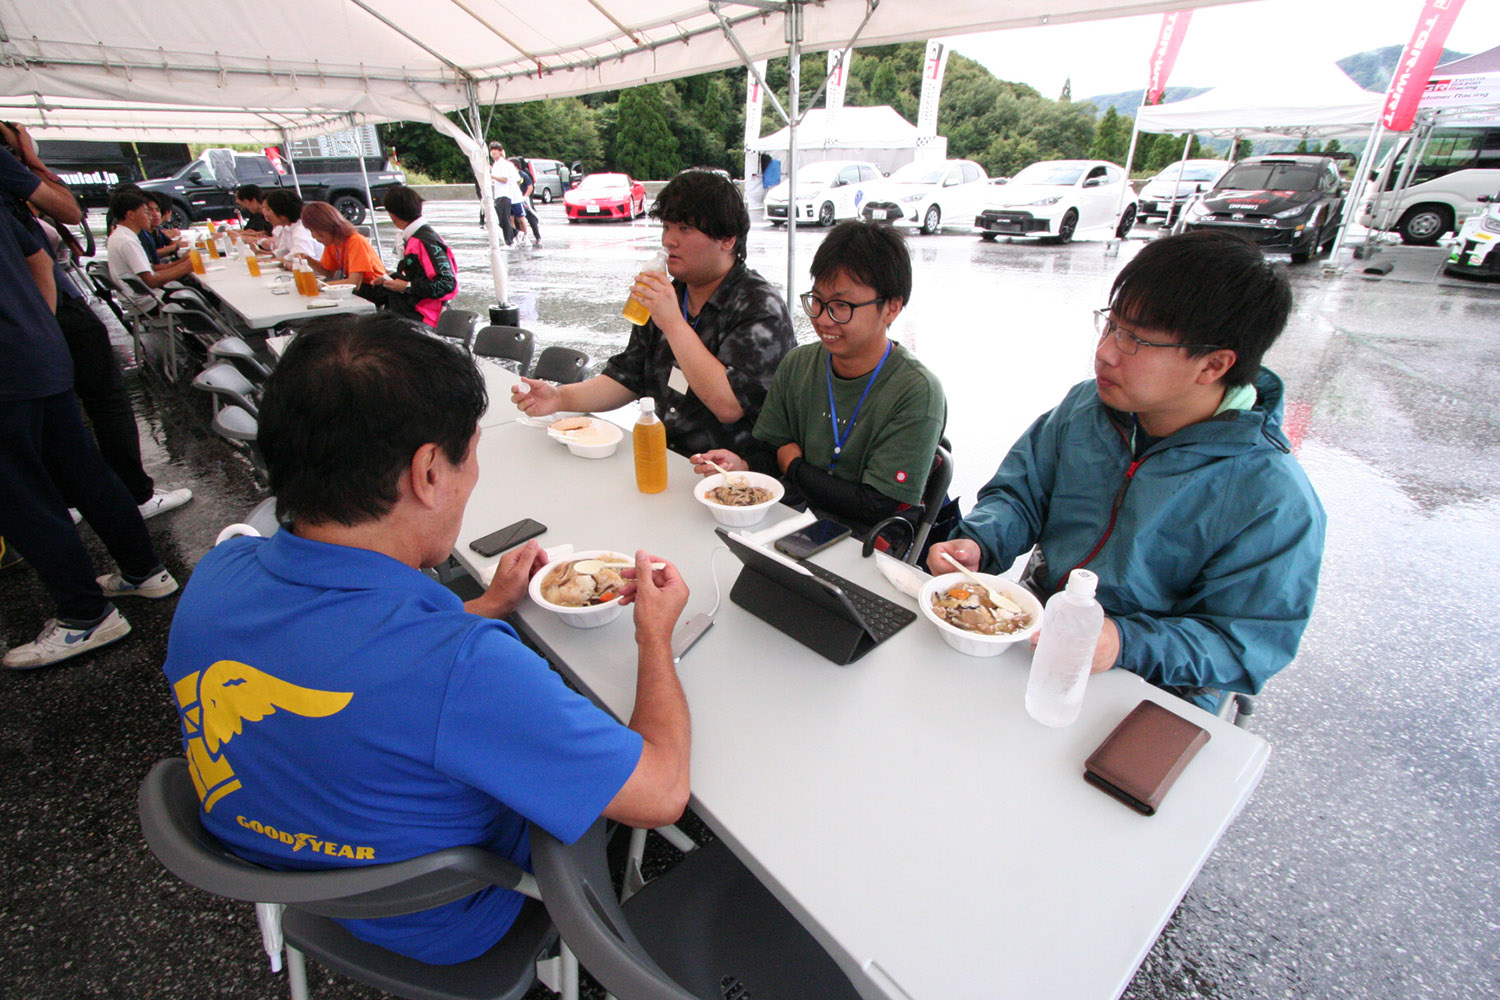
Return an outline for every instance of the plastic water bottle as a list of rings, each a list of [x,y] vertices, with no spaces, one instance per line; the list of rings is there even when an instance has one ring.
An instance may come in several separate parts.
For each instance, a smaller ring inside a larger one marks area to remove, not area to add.
[[[665,426],[655,414],[655,401],[650,397],[643,397],[640,401],[640,415],[633,429],[633,442],[635,466],[638,489],[644,493],[661,493],[666,489],[667,481],[666,433]]]
[[[650,311],[635,299],[628,297],[621,315],[634,325],[645,325],[650,319]],[[641,268],[641,273],[652,272],[667,272],[667,254],[664,249],[657,251],[649,261]]]
[[[1033,658],[1025,699],[1026,712],[1035,720],[1051,727],[1064,727],[1073,723],[1079,714],[1104,618],[1103,610],[1094,598],[1098,577],[1090,571],[1079,569],[1071,571],[1065,591],[1052,596],[1046,604],[1041,635]]]

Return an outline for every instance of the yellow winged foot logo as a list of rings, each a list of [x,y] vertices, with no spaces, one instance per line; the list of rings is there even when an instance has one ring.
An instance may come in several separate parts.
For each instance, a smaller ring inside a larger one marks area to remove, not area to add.
[[[243,732],[245,722],[258,722],[280,709],[304,717],[328,717],[344,709],[352,699],[352,692],[328,692],[292,684],[251,666],[232,660],[219,660],[203,671],[187,674],[174,685],[192,776],[206,813],[222,798],[241,787],[222,749],[229,741]]]

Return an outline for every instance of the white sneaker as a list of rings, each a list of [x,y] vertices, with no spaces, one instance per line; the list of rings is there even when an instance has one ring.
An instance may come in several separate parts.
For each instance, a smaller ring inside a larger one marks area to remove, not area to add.
[[[131,626],[113,607],[107,616],[99,623],[87,629],[77,629],[64,626],[54,619],[48,621],[36,641],[13,648],[4,655],[3,664],[6,668],[20,670],[35,669],[70,658],[121,639],[131,631]]]
[[[97,577],[97,582],[106,597],[135,596],[157,599],[166,597],[178,590],[180,586],[166,569],[137,584],[130,583],[118,572]]]
[[[192,499],[193,495],[191,489],[184,488],[170,491],[155,490],[152,497],[138,506],[143,519],[148,519],[157,515],[184,505]]]
[[[72,520],[75,525],[80,524],[82,520],[82,515],[76,508],[68,508],[68,512]]]

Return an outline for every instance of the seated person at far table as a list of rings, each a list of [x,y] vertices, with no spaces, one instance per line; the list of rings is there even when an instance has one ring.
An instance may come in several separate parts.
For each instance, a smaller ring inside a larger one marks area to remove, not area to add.
[[[126,287],[123,280],[127,276],[137,277],[153,290],[191,273],[191,261],[187,258],[158,266],[151,265],[139,235],[149,226],[152,215],[156,208],[155,204],[143,191],[126,189],[116,192],[111,199],[109,212],[118,222],[106,241],[107,263],[110,274],[125,296],[141,310],[150,314],[158,308],[159,302],[154,293],[147,295],[137,294]]]
[[[239,234],[242,239],[253,239],[270,235],[273,230],[272,223],[264,216],[265,204],[265,194],[259,186],[254,184],[245,184],[236,189],[234,200],[244,218]]]
[[[446,303],[458,294],[457,266],[451,250],[422,214],[423,198],[406,185],[395,185],[385,193],[384,205],[393,225],[398,228],[402,255],[394,274],[374,278],[371,283],[379,287],[368,297],[397,315],[435,327]]]
[[[170,262],[173,255],[186,245],[186,240],[180,238],[180,231],[166,228],[165,221],[171,211],[171,199],[165,192],[151,191],[145,193],[150,202],[148,209],[150,217],[146,228],[139,235],[148,257],[155,267]]]
[[[911,298],[912,269],[905,238],[885,224],[850,220],[835,226],[816,251],[810,268],[814,287],[800,299],[819,337],[819,343],[801,345],[788,354],[776,372],[753,433],[756,438],[775,449],[778,468],[787,487],[786,503],[805,504],[862,532],[886,518],[919,505],[946,419],[946,401],[939,381],[902,346],[888,339],[888,328]],[[740,455],[721,448],[691,456],[699,474],[714,474],[710,461],[732,471],[749,467]]]
[[[295,192],[276,188],[268,193],[265,200],[264,215],[274,227],[270,236],[252,240],[252,245],[258,250],[268,251],[282,259],[298,254],[314,259],[321,259],[325,248],[312,235],[301,220],[304,204],[301,198]]]
[[[658,195],[649,213],[663,223],[661,243],[667,254],[667,273],[640,272],[630,290],[630,298],[650,311],[649,321],[633,328],[626,348],[608,361],[601,375],[576,384],[558,386],[526,377],[511,398],[521,411],[538,416],[560,411],[597,411],[614,409],[643,396],[652,397],[666,430],[668,447],[684,456],[720,448],[742,455],[756,471],[775,472],[774,454],[751,434],[776,368],[795,344],[789,312],[776,287],[744,264],[750,219],[741,194],[730,180],[708,171],[687,170],[674,177]]]
[[[487,405],[484,382],[467,354],[393,316],[333,317],[308,325],[289,347],[265,386],[258,436],[279,508],[291,520],[270,538],[240,537],[219,544],[199,562],[173,619],[164,671],[178,706],[183,744],[200,794],[204,827],[240,857],[272,868],[301,870],[398,861],[454,846],[479,845],[526,866],[528,820],[571,842],[603,815],[642,828],[675,822],[689,795],[689,716],[672,660],[669,637],[689,594],[676,568],[639,551],[622,592],[633,607],[639,656],[634,710],[626,727],[571,689],[501,618],[516,608],[546,557],[534,541],[503,555],[489,589],[468,603],[421,571],[445,561],[459,536],[463,513],[479,477],[477,421]],[[492,887],[459,901],[400,917],[342,921],[353,935],[424,962],[449,965],[481,955],[504,935],[527,900],[513,892]]]
[[[935,545],[927,561],[934,573],[949,572],[945,551],[970,568],[998,574],[1035,545],[1022,582],[1043,599],[1063,588],[1072,569],[1087,567],[1098,575],[1097,598],[1107,616],[1095,651],[1093,671],[1122,668],[1213,711],[1227,692],[1254,693],[1294,657],[1314,604],[1325,534],[1326,516],[1281,427],[1283,382],[1260,362],[1287,322],[1293,298],[1285,273],[1267,263],[1260,249],[1228,233],[1196,232],[1152,241],[1121,269],[1112,286],[1110,304],[1096,313],[1100,335],[1094,357],[1095,379],[1076,385],[1056,408],[1038,418],[1011,450],[952,540]]]
[[[297,254],[308,260],[317,276],[330,285],[352,285],[362,289],[373,286],[372,279],[387,272],[371,242],[365,237],[328,202],[310,201],[303,204],[300,220],[312,236],[324,249],[320,258],[315,259],[304,253]]]

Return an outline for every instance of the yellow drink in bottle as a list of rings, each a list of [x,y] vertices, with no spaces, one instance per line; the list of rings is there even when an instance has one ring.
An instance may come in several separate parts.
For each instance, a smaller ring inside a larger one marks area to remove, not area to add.
[[[205,269],[202,254],[198,248],[194,247],[189,251],[189,256],[193,273],[201,275],[205,273]]]
[[[247,268],[250,275],[255,277],[259,277],[261,273],[259,262],[255,254],[252,252],[246,256]]]
[[[633,449],[638,489],[644,493],[661,493],[667,488],[667,451],[665,426],[655,414],[655,401],[648,396],[640,400],[641,410],[640,416],[633,430]]]
[[[206,241],[209,254],[212,259],[217,259],[221,256],[215,239],[211,238]]]
[[[629,322],[635,325],[645,325],[650,319],[650,310],[632,297],[628,297],[621,315]],[[666,272],[667,262],[667,253],[663,250],[659,250],[643,268],[641,273],[652,272]]]

